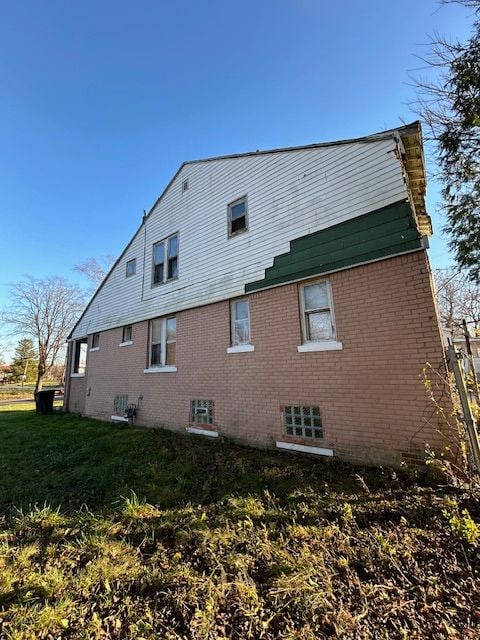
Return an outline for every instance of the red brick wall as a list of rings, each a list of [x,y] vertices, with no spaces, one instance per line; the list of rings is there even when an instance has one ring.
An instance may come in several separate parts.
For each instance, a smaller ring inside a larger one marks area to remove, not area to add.
[[[370,462],[398,462],[400,455],[422,456],[425,441],[437,448],[445,446],[445,438],[438,433],[442,426],[426,393],[421,377],[422,368],[428,361],[435,370],[443,364],[441,339],[432,295],[429,269],[426,254],[422,251],[335,273],[327,278],[331,281],[338,339],[344,344],[341,351],[298,353],[297,348],[302,342],[298,290],[297,283],[252,294],[250,298],[251,334],[255,352],[227,354],[230,338],[229,301],[222,302],[182,312],[177,315],[177,372],[146,374],[148,321],[133,326],[133,346],[120,347],[122,328],[101,333],[99,351],[89,353],[85,386],[85,414],[110,420],[115,394],[128,393],[129,401],[140,405],[136,423],[182,429],[188,426],[190,399],[213,399],[215,425],[221,435],[255,445],[273,447],[278,439],[332,448],[338,456]],[[285,437],[280,406],[285,405],[319,405],[326,434],[322,442]],[[70,399],[79,402],[73,379]],[[448,393],[443,402],[449,408]]]

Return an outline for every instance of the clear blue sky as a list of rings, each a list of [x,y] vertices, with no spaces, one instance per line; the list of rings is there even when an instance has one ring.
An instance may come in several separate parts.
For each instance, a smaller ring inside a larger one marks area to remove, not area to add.
[[[464,38],[471,24],[465,9],[454,5],[441,9],[434,0],[385,1],[263,0],[222,1],[104,0],[73,2],[45,0],[0,0],[0,227],[1,231],[0,308],[7,302],[8,283],[21,279],[24,274],[39,276],[59,274],[81,282],[81,276],[73,272],[73,266],[93,256],[118,255],[139,224],[144,207],[147,211],[182,161],[207,156],[360,136],[415,119],[407,105],[414,92],[408,84],[408,71],[418,66],[416,58],[434,30]],[[449,263],[447,248],[440,236],[442,223],[435,213],[437,193],[431,184],[429,200],[436,233],[430,254],[435,267]]]

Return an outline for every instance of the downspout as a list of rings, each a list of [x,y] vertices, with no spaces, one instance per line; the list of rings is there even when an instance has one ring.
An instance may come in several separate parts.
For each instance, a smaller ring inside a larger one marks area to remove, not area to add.
[[[72,353],[73,341],[69,341],[68,344],[66,357],[65,368],[65,374],[64,372],[65,380],[64,398],[63,407],[63,411],[69,412],[69,403],[71,384],[71,378],[70,374],[71,368],[71,357]]]

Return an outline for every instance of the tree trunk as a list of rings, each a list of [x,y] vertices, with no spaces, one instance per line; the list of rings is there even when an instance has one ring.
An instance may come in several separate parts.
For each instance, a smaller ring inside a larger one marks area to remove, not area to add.
[[[42,390],[43,382],[43,377],[45,374],[46,369],[45,364],[42,357],[41,356],[38,363],[37,376],[35,390],[35,394],[40,391]]]

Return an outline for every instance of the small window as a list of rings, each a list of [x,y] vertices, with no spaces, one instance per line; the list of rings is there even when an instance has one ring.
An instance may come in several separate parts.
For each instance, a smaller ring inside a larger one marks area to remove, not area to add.
[[[305,342],[315,342],[326,341],[335,339],[335,332],[330,287],[328,281],[324,280],[310,284],[301,286],[301,302],[303,314],[303,333]]]
[[[115,396],[114,401],[114,415],[120,416],[124,416],[128,405],[128,394],[120,394]]]
[[[245,196],[228,205],[228,235],[232,236],[236,234],[248,230],[247,226],[248,222],[247,217],[247,200]]]
[[[154,285],[163,283],[178,277],[178,256],[179,248],[178,235],[174,235],[153,245],[153,270],[152,281]]]
[[[243,299],[231,301],[231,339],[232,345],[241,345],[250,344],[250,326],[249,303],[248,298],[243,298]]]
[[[176,352],[176,317],[160,318],[150,321],[150,343],[149,368],[158,368],[166,366],[175,366]]]
[[[191,400],[191,422],[198,424],[202,424],[211,425],[213,422],[213,402],[210,400]]]
[[[127,261],[126,266],[126,277],[130,277],[136,273],[136,259],[132,259]]]
[[[182,183],[182,193],[186,192],[189,188],[189,184],[188,179],[184,179]]]
[[[128,325],[123,327],[122,334],[122,343],[131,342],[133,333],[132,330],[132,325]]]
[[[98,349],[99,347],[100,334],[98,333],[96,333],[92,335],[91,346],[92,349]]]
[[[87,350],[88,342],[87,338],[83,338],[74,342],[73,353],[72,370],[72,374],[84,375],[86,367],[87,355]]]
[[[283,412],[285,432],[288,435],[304,438],[320,439],[323,438],[323,429],[319,406],[285,406]]]

